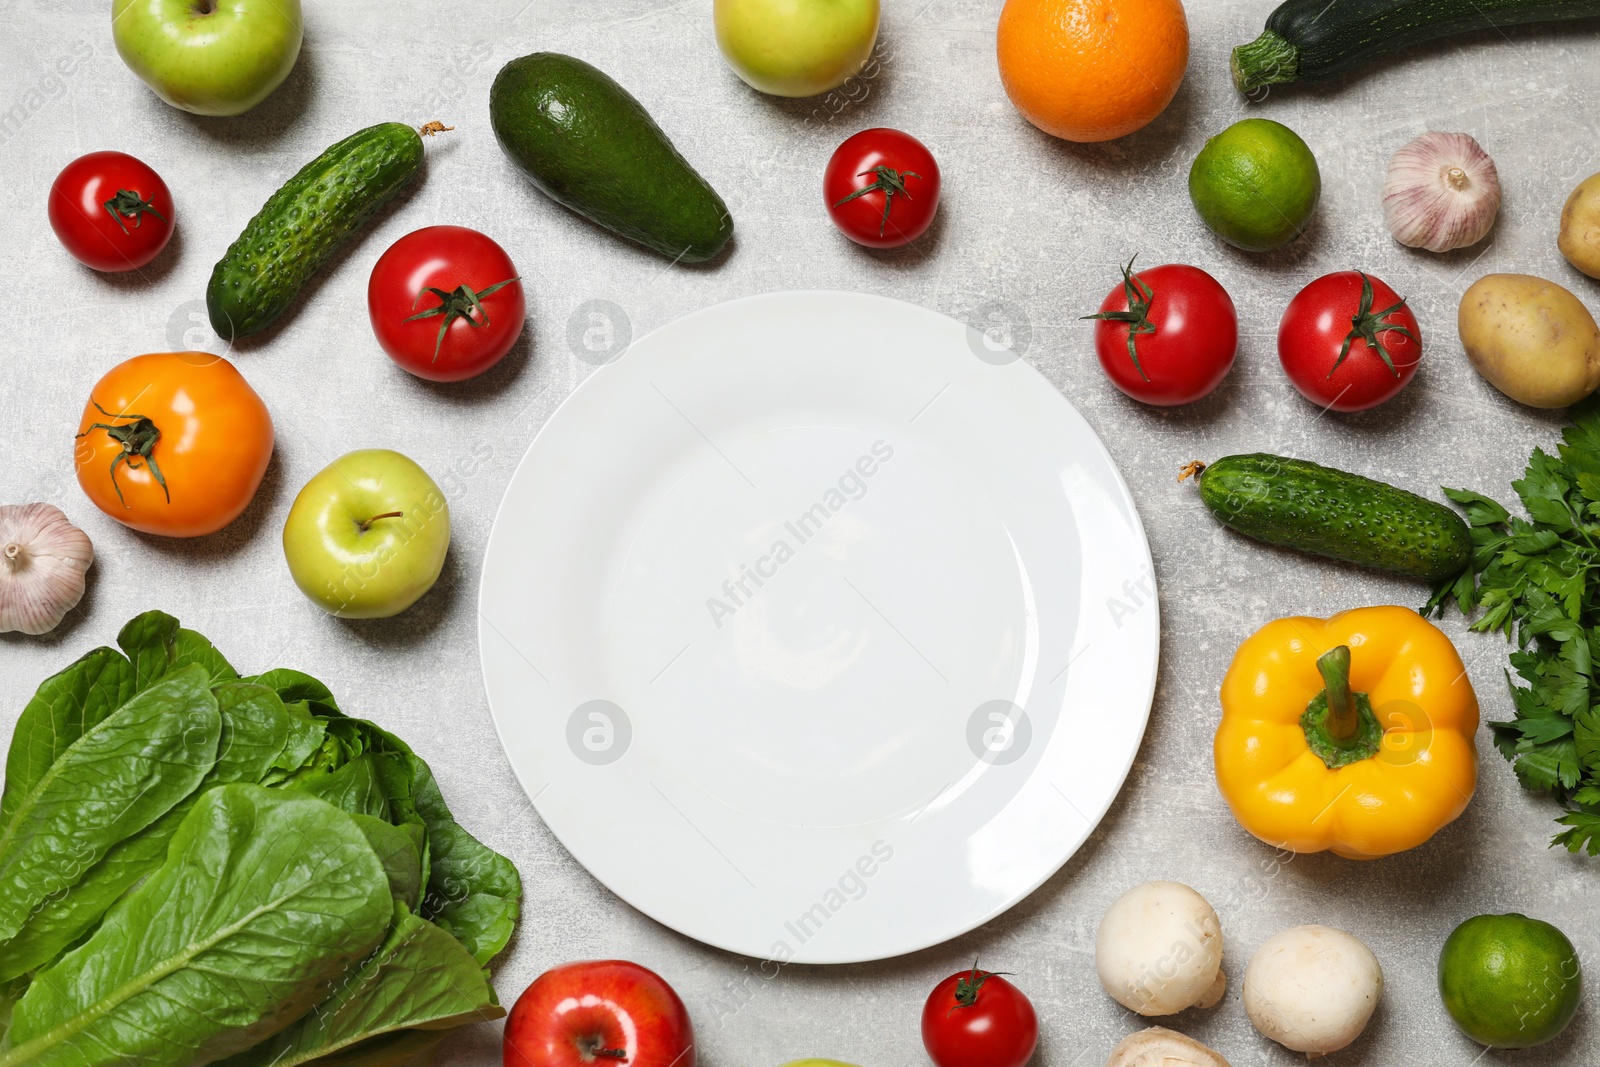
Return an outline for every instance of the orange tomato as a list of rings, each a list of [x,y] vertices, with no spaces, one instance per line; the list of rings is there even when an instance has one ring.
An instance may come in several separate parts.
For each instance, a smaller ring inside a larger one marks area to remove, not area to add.
[[[1007,0],[998,25],[997,52],[1003,85],[1014,106],[1034,125],[1054,136],[1077,142],[1101,142],[1124,136],[1149,124],[1168,106],[1183,80],[1189,53],[1188,27],[1181,0]]]
[[[266,405],[232,364],[221,357],[201,352],[141,354],[116,366],[97,383],[84,410],[77,437],[76,462],[78,481],[92,502],[110,517],[138,531],[177,537],[201,536],[222,529],[243,511],[255,495],[273,453],[274,431]]]

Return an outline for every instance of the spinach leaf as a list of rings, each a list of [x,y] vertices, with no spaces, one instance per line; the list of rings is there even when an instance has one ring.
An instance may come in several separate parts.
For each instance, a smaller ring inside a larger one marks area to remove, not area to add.
[[[260,782],[283,751],[292,717],[272,689],[230,682],[213,690],[222,724],[216,762],[196,789],[149,826],[111,846],[100,861],[88,869],[68,893],[51,895],[31,916],[15,937],[0,943],[0,981],[8,980],[45,964],[94,926],[105,912],[129,887],[165,861],[169,841],[202,790],[232,782]]]
[[[330,773],[298,776],[285,783],[285,788],[292,788],[318,797],[351,814],[362,814],[387,821],[389,807],[388,800],[379,783],[372,754],[357,757]]]
[[[415,818],[426,824],[429,839],[427,889],[419,913],[455,936],[484,967],[508,944],[520,912],[521,882],[515,867],[507,858],[482,844],[454,820],[427,763],[402,740],[372,722],[347,718],[338,725],[352,724],[359,729],[367,759],[371,759],[382,792],[388,799],[388,820],[397,823]]]
[[[521,881],[512,861],[484,845],[454,820],[426,762],[412,753],[410,760],[412,771],[411,798],[428,828],[430,872],[421,914],[455,936],[483,967],[509,943],[520,911]]]
[[[365,836],[384,869],[392,896],[409,909],[416,908],[422,894],[423,878],[423,855],[426,845],[425,829],[417,822],[394,826],[380,819],[354,813],[352,817]]]
[[[114,650],[104,647],[95,649],[43,683],[21,713],[8,752],[4,793],[0,797],[0,828],[8,824],[16,808],[62,754],[86,732],[136,694],[132,665]]]
[[[167,861],[146,882],[116,905],[90,940],[38,975],[16,1007],[0,1056],[0,1067],[121,1067],[174,1067],[211,1062],[258,1043],[301,1017],[382,941],[394,911],[381,865],[349,816],[314,798],[237,783],[210,790],[201,797],[173,837]]]
[[[192,665],[140,693],[75,740],[15,806],[8,821],[0,830],[0,939],[14,937],[35,909],[53,895],[69,889],[118,842],[144,829],[196,789],[215,761],[222,724],[204,669]]]
[[[302,702],[325,706],[325,713],[340,714],[332,693],[318,680],[301,672],[282,668],[269,671],[247,680],[275,688],[286,705]]]
[[[181,628],[177,619],[158,611],[151,611],[139,615],[124,626],[118,635],[117,642],[133,665],[136,685],[141,689],[182,668],[196,664],[204,668],[213,681],[219,682],[237,679],[237,673],[207,639],[195,632]]]
[[[442,1030],[472,1022],[493,1020],[504,1015],[482,970],[453,937],[396,902],[393,923],[383,944],[330,997],[302,1020],[262,1044],[226,1061],[222,1067],[296,1067],[353,1047],[378,1036],[417,1027]]]

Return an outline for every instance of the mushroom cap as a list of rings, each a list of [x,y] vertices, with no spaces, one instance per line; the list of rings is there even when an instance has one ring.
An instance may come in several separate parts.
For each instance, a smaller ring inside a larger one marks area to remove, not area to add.
[[[1197,1041],[1182,1034],[1162,1027],[1151,1027],[1130,1035],[1115,1047],[1107,1061],[1106,1067],[1230,1067],[1228,1061],[1218,1053]]]
[[[1172,1015],[1193,1006],[1210,1007],[1220,1000],[1227,982],[1221,971],[1223,945],[1219,919],[1209,903],[1197,891],[1180,883],[1160,881],[1133,887],[1114,902],[1102,918],[1096,940],[1095,963],[1102,986],[1118,1003],[1143,1016]]]
[[[1377,959],[1362,941],[1347,932],[1317,924],[1288,929],[1269,939],[1254,955],[1244,976],[1243,1005],[1254,1026],[1264,1035],[1293,1050],[1319,1057],[1347,1047],[1363,1032],[1383,993],[1383,975]]]

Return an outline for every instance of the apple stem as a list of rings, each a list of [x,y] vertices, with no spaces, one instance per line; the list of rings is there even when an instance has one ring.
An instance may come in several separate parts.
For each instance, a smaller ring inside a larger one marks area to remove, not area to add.
[[[376,515],[363,522],[359,523],[359,530],[364,533],[368,531],[372,524],[381,519],[392,518],[404,518],[404,514],[401,510],[392,512]]]
[[[419,129],[419,133],[423,136],[432,136],[439,133],[453,131],[456,127],[443,125],[445,124],[437,120],[432,120],[423,124]]]
[[[626,1049],[605,1047],[604,1037],[598,1036],[577,1040],[578,1048],[585,1062],[592,1062],[596,1059],[602,1058],[623,1061],[627,1059]]]

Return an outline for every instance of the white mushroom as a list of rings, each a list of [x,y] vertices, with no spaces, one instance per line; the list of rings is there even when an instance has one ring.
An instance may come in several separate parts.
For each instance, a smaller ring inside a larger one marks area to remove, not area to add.
[[[1203,1044],[1180,1033],[1161,1027],[1152,1027],[1127,1036],[1112,1052],[1105,1067],[1230,1067],[1228,1061],[1221,1055]]]
[[[1243,1004],[1253,1024],[1263,1035],[1313,1059],[1346,1048],[1362,1034],[1381,997],[1384,983],[1380,965],[1371,951],[1355,936],[1340,930],[1316,924],[1287,929],[1268,940],[1253,956],[1244,979]]]
[[[1227,985],[1221,966],[1223,948],[1219,918],[1207,901],[1192,888],[1178,883],[1160,881],[1134,887],[1112,904],[1101,920],[1096,941],[1095,959],[1099,978],[1107,993],[1123,1006],[1145,1017],[1176,1014],[1190,1007],[1211,1007],[1221,999]]]
[[[0,505],[0,632],[19,631],[35,635],[47,633],[79,602],[85,590],[85,574],[94,559],[89,537],[69,522],[60,510],[44,502],[24,505]]]

